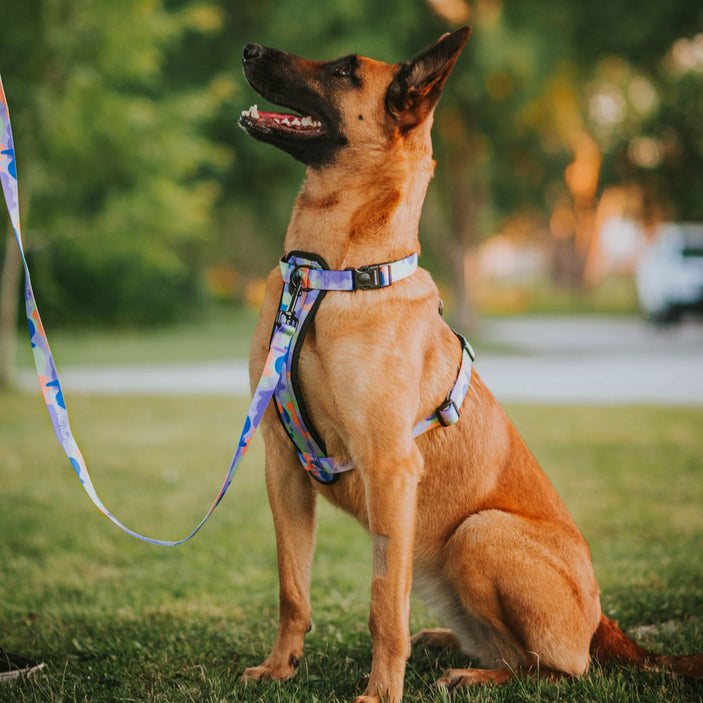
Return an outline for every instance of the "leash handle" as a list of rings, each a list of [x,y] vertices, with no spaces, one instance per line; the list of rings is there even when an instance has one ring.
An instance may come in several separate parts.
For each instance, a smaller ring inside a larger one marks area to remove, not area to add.
[[[272,342],[263,373],[251,403],[237,448],[221,489],[207,513],[193,531],[183,539],[175,541],[153,539],[140,534],[128,528],[115,518],[103,503],[94,487],[83,456],[71,430],[64,396],[48,341],[35,300],[21,235],[17,172],[13,139],[7,102],[0,75],[0,180],[5,200],[24,268],[25,278],[25,306],[34,361],[44,400],[57,438],[87,494],[98,509],[119,528],[136,538],[149,543],[164,546],[177,546],[189,540],[199,531],[223,498],[263,416],[265,410],[273,394],[280,375],[281,358],[286,355],[292,336],[292,331],[285,327],[278,330]]]

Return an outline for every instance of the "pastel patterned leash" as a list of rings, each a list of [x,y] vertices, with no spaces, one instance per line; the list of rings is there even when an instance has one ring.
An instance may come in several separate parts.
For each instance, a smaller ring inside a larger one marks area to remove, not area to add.
[[[219,493],[204,518],[188,536],[178,541],[158,540],[144,536],[126,527],[111,514],[99,497],[93,485],[84,459],[71,431],[64,397],[48,342],[35,301],[21,236],[16,162],[7,101],[0,76],[0,180],[25,272],[25,305],[34,360],[43,395],[57,439],[68,457],[82,485],[97,508],[118,527],[134,537],[149,543],[165,546],[176,546],[188,541],[199,531],[223,498],[281,379],[298,325],[309,310],[305,310],[305,291],[347,291],[368,290],[390,286],[394,282],[410,276],[417,269],[417,255],[413,254],[399,261],[338,271],[317,269],[306,266],[297,267],[296,282],[290,281],[291,271],[282,264],[284,291],[263,371],[251,402],[236,451]],[[437,422],[443,425],[451,424],[452,420],[443,421],[438,411],[422,430],[428,429]],[[460,406],[466,391],[459,397],[450,396],[454,409]]]
[[[103,503],[95,490],[84,459],[71,431],[64,397],[48,342],[35,301],[28,267],[24,252],[21,234],[16,161],[8,107],[0,75],[0,179],[5,200],[21,256],[25,274],[25,305],[34,360],[45,403],[57,438],[88,495],[99,510],[117,526],[132,536],[149,543],[164,546],[174,546],[182,544],[190,539],[199,531],[223,498],[272,397],[280,376],[282,363],[287,354],[294,329],[284,324],[279,326],[272,340],[262,376],[253,397],[235,454],[219,493],[206,515],[192,532],[185,538],[177,541],[159,540],[144,536],[126,527],[112,515]]]

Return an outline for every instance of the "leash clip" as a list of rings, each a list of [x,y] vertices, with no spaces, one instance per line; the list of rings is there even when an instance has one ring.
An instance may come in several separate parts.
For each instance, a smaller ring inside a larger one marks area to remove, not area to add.
[[[295,307],[303,289],[302,282],[302,276],[300,272],[300,267],[296,265],[291,273],[288,285],[291,298],[286,310],[279,310],[277,317],[276,324],[280,327],[282,323],[289,327],[295,328],[300,320],[295,314]]]

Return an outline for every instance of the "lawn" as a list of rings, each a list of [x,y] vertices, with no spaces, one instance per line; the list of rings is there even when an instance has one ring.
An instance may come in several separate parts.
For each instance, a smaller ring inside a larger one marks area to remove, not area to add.
[[[367,627],[371,553],[369,539],[350,518],[321,503],[312,597],[315,623],[297,679],[287,683],[244,687],[237,681],[245,667],[261,662],[276,634],[277,586],[273,529],[264,491],[262,445],[257,438],[225,500],[198,537],[180,548],[168,549],[143,544],[121,533],[92,507],[57,444],[38,394],[0,394],[0,647],[43,659],[48,667],[27,681],[0,686],[0,701],[160,701],[319,701],[323,703],[352,700],[370,667],[371,645]],[[673,652],[703,651],[703,441],[703,409],[552,407],[517,405],[507,408],[565,500],[591,544],[605,610],[646,647]],[[196,524],[218,490],[232,454],[247,405],[242,398],[157,398],[76,396],[68,398],[73,426],[104,501],[116,516],[132,528],[158,538],[179,539]],[[520,679],[503,688],[443,694],[430,687],[445,668],[464,662],[458,654],[415,652],[409,662],[405,691],[407,701],[701,701],[703,686],[664,673],[593,669],[584,680],[549,684]],[[423,605],[413,603],[412,630],[436,623]]]

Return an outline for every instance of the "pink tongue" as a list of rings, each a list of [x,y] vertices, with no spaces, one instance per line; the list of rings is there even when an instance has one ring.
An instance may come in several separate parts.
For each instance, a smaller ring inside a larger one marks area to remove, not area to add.
[[[287,119],[291,121],[295,119],[302,119],[302,117],[294,114],[279,113],[273,112],[267,112],[259,110],[258,112],[259,116],[265,119],[278,119],[280,120]]]

